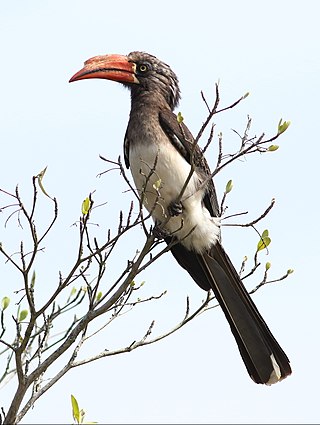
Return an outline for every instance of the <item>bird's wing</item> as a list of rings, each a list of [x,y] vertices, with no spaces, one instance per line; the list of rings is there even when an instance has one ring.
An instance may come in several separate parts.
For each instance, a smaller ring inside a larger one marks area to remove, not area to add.
[[[289,361],[286,355],[270,331],[247,291],[232,263],[219,241],[214,244],[208,252],[206,251],[201,254],[189,250],[182,244],[177,242],[174,237],[170,236],[165,238],[168,245],[172,245],[171,251],[177,261],[191,276],[202,289],[207,290],[212,289],[228,321],[242,357],[250,375],[255,382],[271,384],[282,379],[291,373]],[[199,146],[195,143],[191,133],[183,123],[179,124],[176,115],[170,111],[166,110],[160,112],[160,124],[172,143],[188,162],[194,161],[195,165],[200,168],[205,175],[210,176],[210,170]],[[206,192],[203,200],[204,204],[212,216],[218,216],[219,208],[213,181],[209,179]]]
[[[205,195],[203,199],[203,203],[210,213],[211,216],[218,217],[219,215],[219,207],[216,193],[213,181],[210,177],[211,173],[209,166],[199,146],[195,141],[192,134],[184,123],[179,123],[176,115],[170,109],[162,109],[159,113],[159,121],[163,130],[172,143],[188,163],[193,163],[200,172],[208,179]]]

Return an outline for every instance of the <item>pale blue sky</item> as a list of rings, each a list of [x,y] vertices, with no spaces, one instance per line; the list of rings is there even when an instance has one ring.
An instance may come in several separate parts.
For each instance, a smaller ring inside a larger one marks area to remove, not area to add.
[[[169,338],[159,343],[128,354],[105,359],[73,371],[41,398],[25,418],[24,423],[71,423],[70,394],[74,394],[87,413],[87,419],[105,423],[319,423],[319,286],[318,267],[320,263],[318,214],[319,148],[318,121],[320,76],[319,29],[320,6],[317,1],[268,2],[238,1],[157,2],[68,1],[11,1],[1,5],[0,22],[1,51],[0,106],[0,123],[1,151],[0,187],[12,191],[18,182],[27,204],[30,190],[31,177],[48,165],[45,181],[47,191],[59,198],[60,218],[48,240],[46,252],[36,265],[41,298],[56,285],[58,269],[67,270],[75,254],[72,250],[78,233],[70,225],[78,218],[83,198],[96,189],[96,203],[108,201],[107,207],[96,215],[102,230],[117,217],[119,207],[128,205],[129,195],[122,193],[125,186],[116,174],[97,179],[96,175],[105,168],[98,154],[114,159],[120,154],[129,111],[129,93],[115,83],[96,80],[68,84],[69,79],[89,57],[107,53],[125,54],[135,50],[144,50],[169,63],[179,77],[183,98],[177,110],[182,112],[189,129],[196,133],[204,119],[206,111],[200,97],[200,90],[204,91],[209,99],[214,100],[214,83],[219,79],[222,105],[227,105],[248,91],[250,95],[239,107],[216,118],[217,132],[222,131],[229,151],[238,142],[230,128],[243,131],[248,113],[253,119],[252,134],[274,134],[280,118],[292,121],[291,126],[279,141],[280,149],[273,154],[249,157],[227,169],[217,177],[217,188],[220,195],[227,180],[233,179],[234,187],[228,202],[230,214],[249,209],[251,219],[275,197],[276,206],[259,229],[269,228],[272,239],[269,256],[262,255],[261,259],[272,263],[272,277],[278,277],[291,267],[296,271],[287,281],[261,289],[253,299],[291,360],[294,375],[273,387],[256,386],[249,378],[222,313],[215,309],[203,315]],[[167,254],[140,276],[145,282],[144,295],[157,294],[167,288],[168,296],[149,306],[142,307],[122,318],[85,348],[83,356],[127,345],[142,336],[152,319],[156,319],[155,334],[167,330],[183,317],[186,294],[194,307],[205,295]],[[226,227],[223,232],[224,245],[237,267],[255,247],[256,235],[252,232]],[[1,279],[0,298],[20,288],[17,276],[2,259],[0,263]],[[114,261],[110,274],[110,280],[143,240],[137,231],[126,243],[126,257]],[[0,239],[14,250],[22,236],[12,221],[7,230],[0,226]],[[13,387],[12,382],[1,391],[0,406],[9,399]],[[47,200],[41,199],[40,224],[44,223],[49,210]],[[214,166],[216,157],[208,155],[209,163]],[[254,279],[247,283],[251,289],[258,282]]]

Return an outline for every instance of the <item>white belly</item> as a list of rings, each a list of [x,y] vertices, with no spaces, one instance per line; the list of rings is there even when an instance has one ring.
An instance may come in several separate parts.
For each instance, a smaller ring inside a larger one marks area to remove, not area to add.
[[[129,154],[131,170],[135,184],[144,205],[156,221],[163,222],[168,216],[168,205],[176,200],[190,172],[190,166],[169,141],[168,143],[159,145],[153,143],[148,146],[131,146]],[[207,209],[202,206],[203,189],[198,190],[200,177],[194,172],[182,196],[181,201],[183,208],[182,214],[170,218],[165,227],[168,232],[174,234],[186,248],[201,252],[211,247],[220,237],[220,219],[211,217]]]

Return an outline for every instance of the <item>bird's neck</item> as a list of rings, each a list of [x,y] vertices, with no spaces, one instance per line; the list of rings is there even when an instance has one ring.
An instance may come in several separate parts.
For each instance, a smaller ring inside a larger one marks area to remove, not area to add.
[[[166,100],[160,92],[154,91],[131,91],[131,113],[136,114],[134,113],[143,111],[145,113],[151,114],[155,113],[158,114],[161,109],[171,109]]]

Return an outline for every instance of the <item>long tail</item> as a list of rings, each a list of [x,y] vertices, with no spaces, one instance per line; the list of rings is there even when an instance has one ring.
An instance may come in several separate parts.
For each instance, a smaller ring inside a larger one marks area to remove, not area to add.
[[[272,334],[251,298],[229,258],[220,243],[215,244],[210,253],[199,254],[188,250],[179,243],[172,246],[171,251],[178,262],[191,276],[202,289],[207,290],[212,289],[228,321],[238,346],[241,355],[250,376],[254,382],[270,385],[280,381],[291,374],[290,361]],[[167,238],[167,244],[172,238]]]

